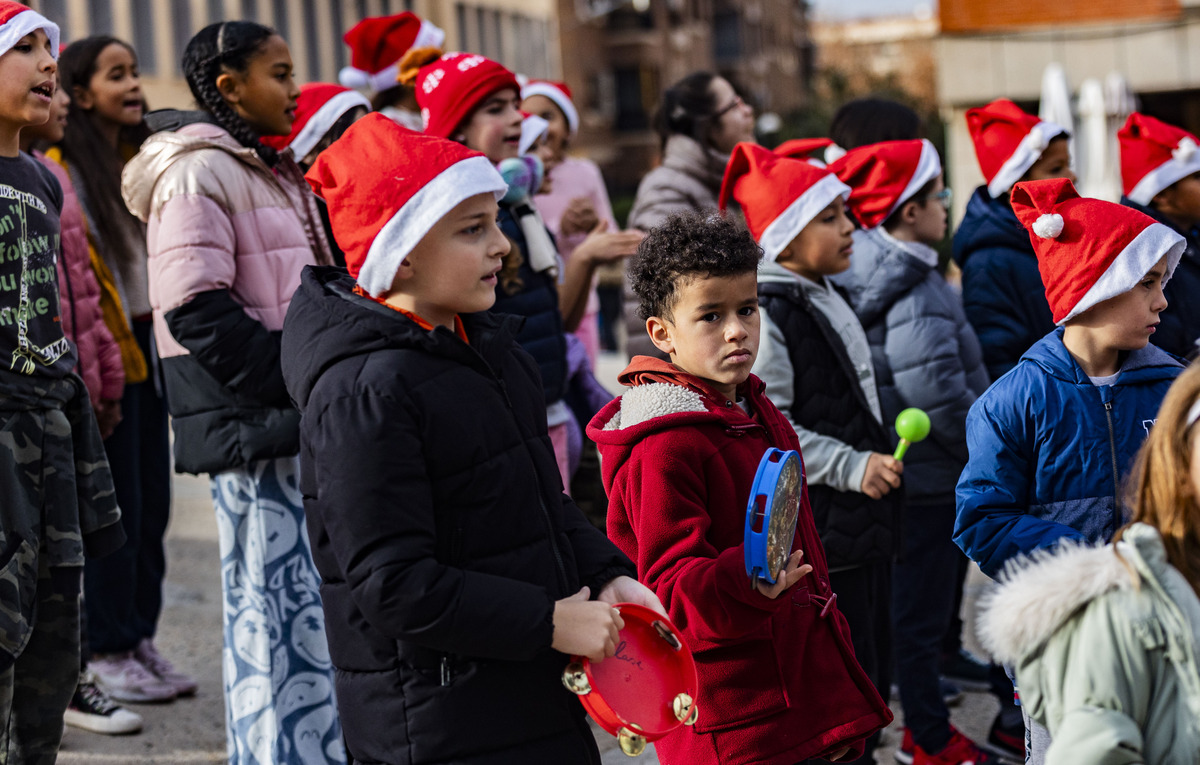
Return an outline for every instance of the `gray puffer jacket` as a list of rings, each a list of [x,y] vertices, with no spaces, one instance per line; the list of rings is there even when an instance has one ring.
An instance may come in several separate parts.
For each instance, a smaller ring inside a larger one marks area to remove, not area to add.
[[[892,424],[900,411],[911,406],[925,410],[933,424],[928,439],[911,447],[906,455],[904,480],[908,501],[913,504],[955,503],[955,486],[968,457],[965,434],[966,415],[976,399],[988,386],[989,380],[978,341],[963,311],[960,297],[936,269],[934,251],[926,246],[926,258],[916,254],[923,245],[901,244],[879,228],[855,232],[851,269],[833,279],[847,290],[850,303],[864,327],[872,352],[884,422],[895,440]]]

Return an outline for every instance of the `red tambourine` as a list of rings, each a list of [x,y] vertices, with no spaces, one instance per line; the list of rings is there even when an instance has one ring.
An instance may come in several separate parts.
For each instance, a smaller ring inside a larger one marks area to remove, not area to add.
[[[697,718],[698,678],[693,656],[676,627],[665,617],[651,609],[637,604],[623,603],[614,606],[620,613],[625,624],[614,656],[594,664],[587,657],[574,656],[564,671],[563,682],[567,689],[578,695],[588,714],[605,730],[618,738],[621,750],[627,755],[636,756],[644,751],[646,744],[660,738],[681,725],[693,725]]]

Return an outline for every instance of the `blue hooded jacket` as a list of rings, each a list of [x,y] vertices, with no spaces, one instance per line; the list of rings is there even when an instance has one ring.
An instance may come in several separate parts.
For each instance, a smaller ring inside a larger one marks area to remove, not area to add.
[[[1023,353],[1055,326],[1028,231],[1020,223],[1005,198],[992,199],[984,185],[975,191],[968,204],[962,221],[953,239],[953,257],[962,272],[962,295],[964,311],[979,340],[990,381],[994,381],[1015,366]]]
[[[1185,237],[1187,246],[1171,278],[1164,287],[1164,294],[1168,302],[1168,307],[1160,316],[1160,324],[1151,340],[1155,345],[1181,357],[1192,357],[1199,351],[1200,335],[1200,238],[1196,229],[1182,230],[1152,207],[1140,205],[1123,196],[1120,203],[1146,214]]]
[[[996,577],[1010,558],[1055,545],[1063,538],[1089,542],[1109,539],[1124,522],[1117,499],[1120,484],[1155,419],[1165,392],[1184,367],[1177,358],[1152,345],[1129,353],[1113,386],[1094,386],[1063,344],[1061,327],[1046,335],[1024,354],[1016,367],[991,386],[970,409],[965,430],[970,457],[957,485],[957,515],[953,541],[990,576]]]

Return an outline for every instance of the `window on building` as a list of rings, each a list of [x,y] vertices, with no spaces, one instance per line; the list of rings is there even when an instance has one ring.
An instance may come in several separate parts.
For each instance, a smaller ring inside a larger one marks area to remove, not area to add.
[[[347,65],[347,47],[343,42],[345,31],[342,13],[341,3],[335,2],[330,4],[330,15],[334,49],[333,58],[335,78],[339,71]]]
[[[458,36],[456,49],[462,51],[471,51],[472,47],[468,38],[468,15],[466,5],[460,2],[455,5],[456,24]]]
[[[289,3],[285,0],[272,0],[272,8],[273,20],[271,25],[286,39],[288,36],[288,27],[287,23],[288,15],[288,7]]]
[[[63,41],[71,40],[67,20],[66,0],[43,0],[39,5],[39,9],[42,15],[54,22],[60,27],[60,36]]]
[[[729,62],[739,60],[742,56],[742,25],[739,13],[733,9],[720,9],[715,11],[712,25],[713,33],[714,58],[719,62]]]
[[[207,0],[207,23],[210,24],[226,20],[223,0]]]
[[[245,20],[258,22],[259,17],[258,0],[241,0],[241,18]],[[334,3],[335,7],[338,4]]]
[[[154,30],[154,0],[131,0],[131,11],[133,23],[133,44],[137,55],[140,73],[144,76],[148,75],[152,76],[158,74],[158,68],[156,38]]]
[[[616,9],[606,15],[605,19],[607,28],[613,31],[636,30],[652,29],[654,25],[652,14],[648,11],[640,12],[627,5]]]
[[[181,63],[182,55],[193,34],[190,12],[190,4],[184,0],[178,0],[171,4],[171,26],[174,55],[172,63],[174,72],[178,74],[182,73]]]
[[[318,24],[315,0],[304,0],[302,7],[304,23],[305,45],[307,81],[316,81],[321,79],[321,43],[320,36],[323,26]]]
[[[113,21],[111,0],[92,0],[87,4],[88,10],[89,34],[104,34],[111,35],[113,31]]]
[[[649,127],[649,118],[644,105],[641,73],[638,67],[619,67],[614,70],[616,95],[616,110],[615,128],[619,131],[639,131]]]

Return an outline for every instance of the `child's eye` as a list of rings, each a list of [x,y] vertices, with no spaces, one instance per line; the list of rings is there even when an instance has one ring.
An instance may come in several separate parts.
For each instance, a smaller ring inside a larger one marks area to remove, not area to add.
[[[462,232],[464,235],[473,236],[477,235],[482,232],[484,226],[480,225],[475,225],[464,228]]]
[[[29,43],[19,42],[14,46],[14,49],[20,52],[25,53],[31,52],[33,49],[33,45]]]
[[[757,306],[745,306],[739,310],[739,315],[744,316],[750,316],[756,314],[758,309]]]
[[[718,320],[719,318],[718,314],[714,312],[710,312],[705,314],[700,317],[700,321],[704,323],[710,323]]]

